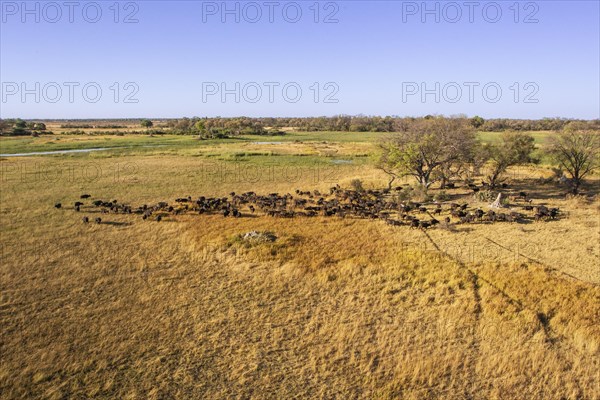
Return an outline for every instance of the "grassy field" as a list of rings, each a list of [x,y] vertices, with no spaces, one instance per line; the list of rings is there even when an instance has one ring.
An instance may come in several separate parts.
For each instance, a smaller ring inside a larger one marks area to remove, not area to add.
[[[297,142],[351,144],[370,146],[386,135],[386,133],[371,132],[300,132],[290,131],[284,136],[242,136],[224,140],[207,140],[199,141],[195,137],[187,135],[164,135],[160,136],[136,135],[126,134],[130,129],[113,129],[114,132],[120,132],[124,136],[110,135],[99,135],[94,132],[98,129],[81,129],[90,135],[43,135],[37,138],[33,137],[5,137],[0,142],[2,148],[0,152],[4,154],[45,151],[68,150],[105,147],[112,148],[126,147],[139,151],[156,146],[167,146],[172,149],[180,149],[201,148],[209,145],[223,143],[240,145],[255,142],[266,142],[287,143]],[[548,139],[553,133],[549,131],[541,132],[526,132],[534,137],[539,146],[546,144]],[[502,133],[494,132],[479,132],[479,138],[485,142],[495,142],[500,140]],[[57,132],[69,132],[69,129],[64,129],[48,124],[48,129]],[[105,128],[102,132],[106,132]]]
[[[549,180],[549,166],[523,167],[510,170],[510,191],[528,190],[535,203],[561,208],[565,216],[557,221],[522,224],[470,224],[424,232],[368,220],[315,217],[287,219],[260,216],[237,219],[192,215],[171,216],[159,223],[128,215],[102,214],[103,224],[82,224],[81,215],[98,216],[87,201],[80,214],[70,206],[82,193],[135,205],[168,201],[184,196],[226,196],[229,192],[292,193],[297,189],[325,191],[336,183],[347,187],[354,178],[362,179],[368,189],[385,186],[387,177],[373,167],[376,133],[292,133],[279,137],[249,137],[205,142],[184,136],[44,136],[37,138],[0,138],[0,154],[118,146],[109,151],[1,159],[0,225],[2,258],[0,269],[0,398],[121,398],[125,399],[204,398],[551,399],[600,399],[600,205],[597,174],[585,188],[588,198],[566,199],[564,188]],[[236,236],[253,230],[274,232],[278,238],[274,243],[244,244]],[[465,188],[448,191],[452,198],[473,201]],[[58,201],[65,205],[59,211],[52,206]]]

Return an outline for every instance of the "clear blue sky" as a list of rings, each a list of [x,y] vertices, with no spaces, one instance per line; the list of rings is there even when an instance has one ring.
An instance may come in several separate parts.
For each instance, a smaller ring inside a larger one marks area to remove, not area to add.
[[[223,2],[181,1],[154,1],[120,2],[117,17],[113,1],[98,1],[102,15],[96,19],[96,5],[81,1],[71,10],[62,2],[28,2],[26,11],[19,2],[2,1],[0,79],[2,83],[1,118],[93,118],[218,116],[312,116],[341,114],[392,115],[459,114],[514,118],[570,117],[591,119],[600,117],[600,14],[598,1],[553,1],[521,2],[515,7],[515,1],[477,2],[473,9],[461,0],[448,7],[446,2],[426,2],[426,8],[440,11],[423,15],[423,2],[381,1],[319,2],[318,24],[315,20],[315,1],[288,2],[227,2],[227,8],[239,10],[239,24],[234,11],[222,21]],[[229,93],[223,102],[219,92],[222,82],[235,93],[236,82],[240,82],[239,102]],[[72,103],[65,82],[74,82]],[[297,86],[303,91],[297,102],[292,102]],[[268,82],[276,82],[271,103]],[[297,4],[303,14],[294,24]],[[94,104],[96,86],[103,92]],[[422,84],[431,92],[421,98]],[[287,101],[281,88],[289,82],[288,88]],[[129,93],[137,103],[124,102]],[[136,23],[123,23],[129,14]],[[22,88],[32,91],[22,99]],[[335,102],[323,102],[328,94]],[[86,100],[82,87],[88,83]],[[263,93],[258,99],[257,85]],[[257,19],[257,7],[263,15]],[[328,18],[338,22],[323,23]],[[319,99],[314,98],[318,85]]]

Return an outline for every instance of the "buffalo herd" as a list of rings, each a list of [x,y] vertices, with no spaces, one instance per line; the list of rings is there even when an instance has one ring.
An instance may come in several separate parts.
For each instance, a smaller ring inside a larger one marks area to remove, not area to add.
[[[205,215],[221,215],[226,218],[240,218],[258,215],[280,218],[291,218],[330,217],[381,220],[392,226],[406,226],[411,228],[428,229],[438,225],[447,227],[453,224],[492,223],[500,222],[519,223],[530,221],[545,221],[557,219],[560,213],[559,208],[549,208],[544,205],[533,205],[526,193],[522,192],[512,198],[522,204],[514,204],[509,210],[497,209],[490,209],[486,211],[477,207],[471,207],[468,203],[450,202],[432,202],[422,203],[411,201],[399,201],[393,191],[402,189],[365,190],[361,191],[345,189],[337,185],[325,192],[296,190],[294,194],[271,193],[266,195],[259,195],[254,192],[232,193],[225,197],[211,197],[201,196],[194,199],[190,196],[177,198],[171,203],[162,201],[151,205],[145,204],[136,207],[114,200],[92,200],[87,205],[81,200],[89,200],[92,196],[88,194],[81,195],[79,201],[73,202],[73,209],[78,212],[85,211],[106,214],[124,214],[139,215],[144,220],[160,221],[170,216],[186,214]],[[90,222],[90,217],[84,216],[82,220],[85,224]],[[93,220],[99,224],[103,222],[99,216]],[[56,203],[54,208],[61,209],[62,203]]]

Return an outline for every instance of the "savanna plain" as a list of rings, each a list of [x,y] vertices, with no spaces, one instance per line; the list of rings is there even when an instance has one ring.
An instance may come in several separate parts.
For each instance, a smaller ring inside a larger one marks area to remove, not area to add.
[[[509,168],[506,191],[509,195],[526,191],[533,204],[561,208],[561,218],[523,223],[478,223],[420,229],[386,224],[383,220],[316,216],[285,218],[242,210],[241,218],[194,214],[168,215],[159,222],[134,215],[102,213],[91,202],[98,199],[136,205],[175,202],[175,198],[224,197],[243,192],[295,194],[297,190],[330,194],[331,187],[349,188],[359,178],[366,191],[387,187],[388,177],[374,165],[380,132],[288,132],[281,137],[241,136],[230,139],[199,140],[189,136],[130,135],[125,131],[122,136],[56,134],[0,139],[1,154],[104,148],[100,151],[0,158],[1,179],[0,354],[0,397],[4,399],[31,398],[64,399],[111,398],[131,399],[210,398],[282,399],[290,398],[467,399],[600,399],[600,202],[597,192],[600,176],[591,174],[584,189],[588,196],[565,196],[567,190],[553,178],[550,163]],[[466,201],[486,209],[463,184],[446,191],[447,201]],[[274,241],[243,241],[243,235],[252,231],[274,234]],[[540,147],[551,132],[535,132],[536,144]],[[494,133],[482,133],[484,140],[495,140]],[[72,208],[75,201],[83,201],[78,213]],[[413,183],[408,177],[396,184]]]

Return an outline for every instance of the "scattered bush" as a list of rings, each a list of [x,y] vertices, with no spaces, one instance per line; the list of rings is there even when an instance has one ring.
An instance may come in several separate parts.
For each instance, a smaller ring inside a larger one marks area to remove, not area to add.
[[[80,125],[75,125],[63,124],[65,125],[60,125],[60,128],[67,129],[92,129],[95,127],[92,125],[84,125],[86,124]]]
[[[65,131],[61,132],[61,134],[66,135],[82,135],[86,134],[86,132],[82,130],[76,129],[75,130]]]

